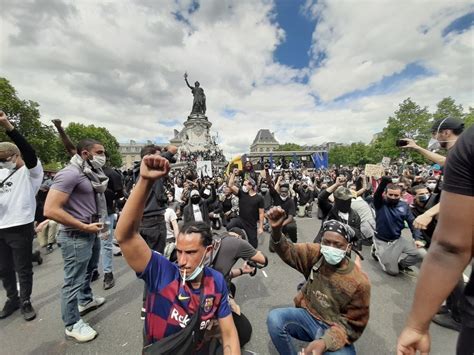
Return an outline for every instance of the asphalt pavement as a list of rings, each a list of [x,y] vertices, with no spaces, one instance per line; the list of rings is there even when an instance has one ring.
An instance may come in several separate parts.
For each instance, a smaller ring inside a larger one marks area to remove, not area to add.
[[[122,257],[114,257],[116,286],[104,292],[101,279],[93,283],[94,294],[106,297],[106,303],[101,308],[88,314],[83,318],[100,334],[94,341],[84,344],[78,344],[65,339],[60,309],[60,292],[63,278],[62,259],[58,248],[52,254],[43,255],[44,261],[41,266],[34,265],[34,280],[32,303],[38,314],[36,319],[30,322],[24,321],[19,310],[7,319],[0,320],[0,355],[21,354],[137,354],[141,353],[143,323],[140,319],[140,313],[143,284],[128,266]],[[267,354],[277,354],[267,333],[266,318],[270,309],[293,306],[293,298],[298,284],[303,280],[303,276],[283,263],[276,254],[269,254],[268,249],[269,234],[265,233],[261,238],[259,248],[269,256],[269,264],[264,273],[260,269],[255,277],[245,276],[236,279],[237,291],[236,299],[242,311],[251,321],[253,328],[252,340],[245,347],[246,353]],[[377,263],[371,258],[368,247],[364,247],[365,259],[362,263],[364,271],[368,274],[372,286],[369,324],[355,345],[358,354],[394,354],[398,335],[403,327],[414,294],[416,279],[404,274],[394,277],[384,274]],[[454,354],[457,332],[431,324],[432,354],[437,355]],[[316,218],[297,219],[299,242],[311,242],[320,227],[320,221]],[[0,285],[0,307],[5,303],[5,291]],[[305,344],[296,342],[297,347]]]

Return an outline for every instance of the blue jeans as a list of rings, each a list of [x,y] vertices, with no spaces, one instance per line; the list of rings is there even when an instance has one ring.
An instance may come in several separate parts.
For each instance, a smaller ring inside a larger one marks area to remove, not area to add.
[[[113,246],[114,230],[113,228],[115,220],[115,214],[111,214],[107,217],[109,225],[109,234],[107,240],[100,239],[101,245],[101,254],[103,270],[104,273],[109,273],[113,272]]]
[[[66,231],[60,230],[56,240],[61,246],[61,250],[64,263],[64,283],[61,294],[61,305],[62,319],[66,327],[75,324],[80,318],[78,304],[84,305],[93,300],[92,290],[90,286],[92,271],[97,268],[100,252],[100,242],[97,235],[79,231]]]
[[[287,355],[296,355],[297,351],[291,341],[291,337],[307,342],[311,342],[322,337],[329,326],[323,322],[318,320],[311,316],[309,312],[301,308],[289,307],[287,308],[280,308],[270,311],[267,318],[267,327],[273,343],[279,353]],[[326,352],[323,354],[332,355],[355,355],[356,353],[352,344],[333,352]]]

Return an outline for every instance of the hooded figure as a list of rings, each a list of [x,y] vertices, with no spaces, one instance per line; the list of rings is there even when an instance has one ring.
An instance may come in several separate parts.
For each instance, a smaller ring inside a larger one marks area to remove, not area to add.
[[[184,224],[193,221],[202,221],[206,223],[210,226],[209,205],[213,203],[216,198],[216,193],[213,185],[211,188],[211,195],[207,199],[203,199],[200,194],[198,190],[192,190],[187,204],[184,208],[183,213]]]

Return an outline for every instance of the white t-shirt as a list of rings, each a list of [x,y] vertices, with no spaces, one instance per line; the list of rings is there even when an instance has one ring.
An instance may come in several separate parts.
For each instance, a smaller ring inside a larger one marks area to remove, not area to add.
[[[174,197],[175,201],[182,203],[181,197],[182,197],[183,188],[179,187],[176,184],[174,185],[175,191]]]
[[[200,209],[199,204],[192,204],[193,208],[193,212],[195,221],[198,222],[202,222],[203,220],[202,214]]]
[[[25,165],[17,170],[10,178],[4,182],[3,188],[0,188],[0,229],[23,225],[34,221],[36,205],[35,197],[40,187],[43,180],[43,169],[39,159],[37,164],[33,169],[28,169]],[[0,169],[0,183],[13,171],[4,168]]]
[[[174,233],[172,225],[172,222],[177,220],[177,218],[176,214],[174,210],[170,208],[167,208],[165,212],[164,217],[166,225],[167,233],[167,240],[173,238],[174,238]]]

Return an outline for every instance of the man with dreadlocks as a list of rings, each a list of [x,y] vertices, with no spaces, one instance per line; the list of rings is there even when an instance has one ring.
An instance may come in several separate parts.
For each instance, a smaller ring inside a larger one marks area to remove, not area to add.
[[[351,227],[339,221],[331,220],[324,222],[321,243],[293,243],[281,234],[281,226],[286,217],[284,210],[279,207],[273,207],[267,214],[272,230],[271,244],[282,260],[305,276],[306,282],[294,299],[296,308],[292,307],[275,309],[270,312],[267,319],[268,330],[273,343],[280,354],[298,354],[291,340],[292,337],[309,343],[303,353],[308,354],[355,354],[354,342],[360,337],[369,320],[370,284],[366,275],[348,256],[355,233]]]

